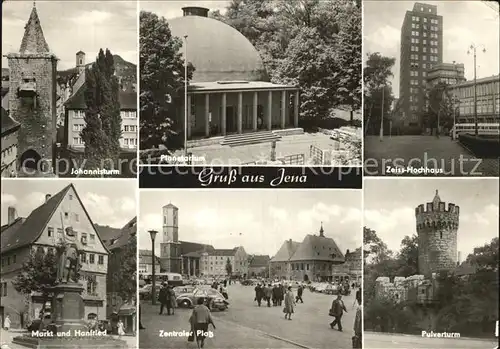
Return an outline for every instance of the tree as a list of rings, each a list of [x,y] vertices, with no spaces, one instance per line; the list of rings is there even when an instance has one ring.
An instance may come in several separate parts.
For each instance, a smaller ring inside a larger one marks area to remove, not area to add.
[[[37,247],[36,250],[32,250],[27,260],[22,265],[21,271],[12,282],[13,286],[16,291],[25,295],[29,295],[33,292],[37,292],[42,294],[43,302],[43,308],[52,294],[52,289],[57,283],[57,277],[58,259],[53,248],[48,248],[46,253],[42,247]],[[79,269],[76,273],[76,278],[80,279]],[[62,249],[63,245],[58,245],[55,249]]]
[[[472,264],[480,270],[498,271],[499,261],[499,237],[494,237],[491,242],[483,246],[474,248],[473,254],[468,255],[467,262]]]
[[[454,108],[452,99],[453,99],[452,95],[448,88],[448,84],[444,83],[440,83],[436,85],[428,87],[425,91],[425,98],[427,106],[424,116],[424,125],[429,128],[438,128],[438,120],[439,122],[439,127],[444,126],[450,129],[453,123],[453,116]]]
[[[382,99],[384,104],[384,118],[388,117],[390,113],[390,107],[393,98],[388,79],[393,76],[392,69],[395,63],[395,58],[383,56],[377,52],[367,54],[367,59],[363,77],[364,81],[364,91],[365,119],[364,117],[365,133],[370,130],[374,133],[380,129],[380,124],[382,113]],[[383,94],[384,98],[382,98],[382,90]]]
[[[388,248],[386,244],[377,236],[376,231],[366,227],[363,228],[364,249],[365,251],[363,255],[366,264],[377,264],[387,259],[391,258],[392,252]]]
[[[113,56],[108,48],[105,53],[101,48],[98,55],[91,68],[86,68],[85,77],[85,101],[86,105],[85,116],[85,127],[80,134],[84,142],[87,161],[87,167],[92,169],[106,167],[114,167],[117,163],[120,155],[121,121],[119,97],[119,84],[117,78],[114,74],[115,70]]]
[[[231,277],[233,270],[233,268],[231,262],[229,258],[227,258],[226,265],[226,270],[228,277]]]
[[[407,277],[418,273],[418,236],[414,235],[410,237],[406,235],[401,242],[401,248],[398,254],[397,258],[399,261],[401,266],[398,272],[399,276]]]
[[[182,146],[175,142],[175,137],[180,133],[175,129],[182,125],[176,118],[177,112],[181,110],[184,100],[184,60],[180,51],[182,47],[181,38],[173,37],[166,19],[150,12],[140,11],[140,145],[141,150],[164,147],[168,150],[173,150]],[[189,63],[188,68],[188,81],[192,78],[194,67]]]
[[[354,122],[354,111],[359,109],[361,105],[361,69],[362,63],[361,59],[362,53],[362,32],[361,25],[362,21],[360,8],[354,5],[346,5],[341,12],[342,20],[340,20],[340,26],[338,48],[338,59],[341,70],[339,75],[340,83],[337,92],[340,97],[340,103],[350,106],[350,122],[352,126]]]
[[[108,275],[108,292],[116,292],[124,301],[132,301],[136,295],[136,274],[137,269],[136,264],[137,242],[136,235],[133,235],[125,246],[111,251],[111,255],[109,256]]]

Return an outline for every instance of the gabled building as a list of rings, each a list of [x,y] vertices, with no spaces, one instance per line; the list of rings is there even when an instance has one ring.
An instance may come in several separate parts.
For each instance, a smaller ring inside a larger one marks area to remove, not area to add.
[[[286,242],[271,261],[271,277],[276,277],[282,279],[288,279],[300,281],[331,281],[337,278],[342,278],[348,274],[342,268],[345,262],[344,256],[333,239],[325,236],[322,225],[318,235],[314,235],[308,234],[300,244],[296,245],[290,240]],[[291,257],[285,260],[288,254]]]
[[[150,250],[139,250],[138,271],[139,274],[151,274],[153,269],[152,256],[152,254]],[[155,273],[161,273],[161,268],[160,259],[157,255],[155,258]]]
[[[9,314],[14,327],[24,327],[30,319],[37,318],[42,306],[42,295],[34,292],[29,295],[20,294],[13,287],[12,282],[22,271],[23,264],[35,250],[47,252],[50,248],[53,252],[63,237],[65,228],[71,227],[77,236],[76,241],[86,240],[87,244],[80,247],[83,252],[81,258],[80,283],[84,285],[83,297],[85,308],[85,318],[106,319],[106,278],[108,270],[108,259],[109,251],[101,240],[99,235],[73,184],[70,184],[54,195],[47,194],[44,201],[26,217],[18,217],[16,207],[8,207],[8,223],[1,227],[1,258],[2,266],[0,275],[1,291],[1,304],[0,311],[3,316]]]
[[[249,264],[248,259],[248,255],[242,246],[231,249],[216,249],[211,252],[206,252],[202,253],[201,262],[204,277],[205,276],[223,278],[231,276],[234,277],[245,277],[248,273],[248,268]],[[228,262],[231,266],[231,275],[228,275],[228,267],[227,269]]]
[[[270,257],[267,255],[253,255],[249,257],[249,261],[248,276],[251,277],[268,277],[269,275],[269,271]]]

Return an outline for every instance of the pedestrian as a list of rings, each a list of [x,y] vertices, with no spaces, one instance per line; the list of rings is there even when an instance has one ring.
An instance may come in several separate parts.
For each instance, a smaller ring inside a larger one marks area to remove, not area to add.
[[[297,304],[300,299],[301,303],[304,303],[302,298],[303,290],[303,286],[301,285],[299,285],[297,292],[297,294],[295,302],[296,302]]]
[[[11,324],[10,315],[6,315],[5,320],[4,318],[4,323],[3,325],[5,330],[8,331],[10,330]]]
[[[226,300],[228,299],[228,295],[226,287],[222,286],[221,285],[220,292]]]
[[[285,314],[285,318],[286,320],[288,315],[288,320],[291,320],[291,316],[294,312],[294,308],[295,302],[294,297],[291,286],[288,286],[287,292],[286,293],[284,297],[284,303],[285,303],[283,311]]]
[[[226,278],[223,283],[224,287],[227,287],[227,282],[228,282]]]
[[[168,294],[167,287],[166,283],[162,283],[162,286],[159,293],[158,299],[160,302],[160,308],[159,315],[161,315],[163,314],[163,310],[166,306],[168,302]],[[154,284],[153,287],[155,287]]]
[[[355,299],[353,303],[353,308],[357,306],[357,304],[361,304],[361,289],[356,290]]]
[[[267,306],[270,307],[271,307],[272,289],[271,284],[268,284],[268,286],[264,288],[265,298],[265,299],[267,302]]]
[[[203,298],[198,298],[197,304],[194,308],[190,318],[191,331],[192,331],[197,343],[198,348],[203,348],[207,333],[209,324],[212,324],[213,328],[216,328],[214,323],[209,309],[203,304],[204,302]]]
[[[167,287],[166,296],[166,300],[167,314],[170,315],[172,311],[172,315],[176,314],[175,313],[176,300],[176,296],[171,285],[168,285]]]
[[[118,330],[118,335],[121,336],[125,335],[124,326],[124,324],[122,320],[120,319],[118,322],[117,328]]]
[[[259,308],[261,305],[261,301],[263,297],[263,292],[262,288],[260,284],[256,284],[258,285],[255,288],[255,300],[257,301]]]
[[[358,297],[356,293],[356,298],[357,306],[353,331],[354,329],[354,335],[352,338],[353,349],[358,349],[362,348],[362,324],[361,326],[362,318],[362,309],[361,296]]]
[[[278,301],[278,305],[281,306],[283,306],[282,305],[286,291],[286,290],[282,283],[280,283],[279,286],[279,290],[278,294],[279,296]]]
[[[273,306],[277,306],[278,305],[279,295],[280,290],[279,289],[278,284],[274,284],[272,290],[272,300]]]
[[[336,325],[338,325],[338,329],[341,333],[343,331],[342,328],[341,317],[342,319],[343,312],[347,312],[346,308],[343,301],[342,300],[342,295],[338,294],[336,299],[332,302],[331,308],[329,314],[334,317],[334,320],[330,323],[330,327],[333,329]]]

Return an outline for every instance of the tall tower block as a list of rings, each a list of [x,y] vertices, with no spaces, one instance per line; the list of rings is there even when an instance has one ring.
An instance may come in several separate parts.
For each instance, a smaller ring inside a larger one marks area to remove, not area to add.
[[[56,130],[56,83],[57,57],[50,51],[44,36],[36,8],[34,6],[26,26],[19,53],[11,53],[7,55],[10,72],[10,82],[9,105],[11,116],[21,124],[18,135],[18,165],[40,170],[49,173],[53,172],[55,156]]]
[[[162,207],[163,225],[162,235],[160,241],[160,257],[162,268],[168,272],[180,273],[181,266],[180,245],[178,238],[178,209],[174,204],[169,204]]]
[[[428,276],[433,273],[445,270],[450,270],[456,267],[457,257],[457,232],[459,224],[459,207],[450,202],[446,208],[446,203],[441,201],[437,189],[435,196],[432,202],[426,203],[425,208],[423,204],[415,208],[416,220],[416,227],[418,235],[418,264],[419,274]]]

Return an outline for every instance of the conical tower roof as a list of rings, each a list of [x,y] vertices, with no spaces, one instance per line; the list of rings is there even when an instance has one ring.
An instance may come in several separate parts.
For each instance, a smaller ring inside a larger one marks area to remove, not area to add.
[[[439,198],[438,190],[436,190],[435,196],[433,200],[433,205],[437,207],[441,201],[440,196]]]
[[[25,32],[22,41],[20,49],[20,54],[35,53],[49,53],[49,47],[45,39],[36,8],[34,5],[29,19],[25,27]]]

